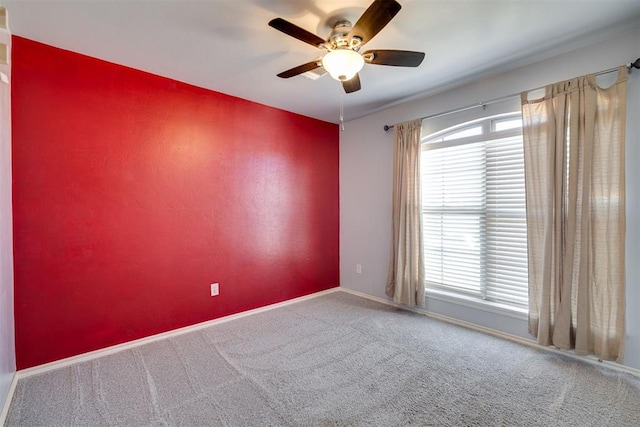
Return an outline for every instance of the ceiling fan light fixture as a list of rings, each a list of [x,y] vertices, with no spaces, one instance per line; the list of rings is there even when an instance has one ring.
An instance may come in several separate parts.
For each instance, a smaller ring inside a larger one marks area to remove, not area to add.
[[[370,50],[360,54],[359,50],[382,30],[396,15],[402,7],[396,0],[374,0],[354,24],[335,15],[330,18],[334,23],[329,38],[325,40],[314,34],[282,18],[276,18],[269,21],[269,26],[283,33],[322,50],[328,51],[321,60],[315,60],[281,72],[277,76],[281,78],[288,78],[304,74],[308,74],[316,70],[329,73],[333,79],[340,81],[345,93],[352,93],[360,90],[361,86],[359,72],[365,64],[404,67],[418,67],[422,62],[425,56],[425,52],[419,52],[400,50]]]
[[[328,52],[322,59],[322,65],[333,78],[339,81],[344,81],[349,80],[355,76],[363,67],[365,62],[363,57],[357,52],[348,48],[346,49],[338,49]]]

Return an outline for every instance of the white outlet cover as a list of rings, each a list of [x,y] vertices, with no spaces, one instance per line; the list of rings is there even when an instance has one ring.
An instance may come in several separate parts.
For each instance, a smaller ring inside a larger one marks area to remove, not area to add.
[[[211,292],[211,296],[215,296],[219,295],[219,283],[214,283],[210,285]]]

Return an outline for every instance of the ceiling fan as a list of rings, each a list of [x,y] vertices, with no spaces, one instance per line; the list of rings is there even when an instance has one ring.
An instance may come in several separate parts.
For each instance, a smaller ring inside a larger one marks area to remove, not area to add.
[[[401,50],[368,50],[361,54],[359,50],[386,26],[401,9],[401,5],[396,0],[375,0],[353,26],[348,20],[341,20],[334,24],[333,29],[327,41],[281,18],[276,18],[268,22],[270,26],[286,34],[327,52],[322,58],[295,67],[278,74],[280,78],[288,78],[323,67],[335,79],[341,81],[346,94],[362,89],[358,73],[366,63],[370,64],[407,67],[418,67],[422,62],[426,53]]]

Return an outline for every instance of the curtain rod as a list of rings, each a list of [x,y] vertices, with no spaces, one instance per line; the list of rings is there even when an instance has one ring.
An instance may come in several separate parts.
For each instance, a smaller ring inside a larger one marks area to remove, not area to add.
[[[506,100],[512,98],[520,96],[520,93],[516,93],[473,104],[463,107],[450,110],[418,118],[422,120],[439,117],[450,114],[460,112],[479,107],[481,107]],[[630,73],[633,68],[640,69],[640,57],[634,63],[625,64]],[[596,76],[606,74],[617,71],[618,67],[613,68],[594,73]],[[384,125],[382,129],[386,132],[389,130],[394,128],[394,125]],[[544,89],[545,86],[540,87],[528,90],[529,92]]]

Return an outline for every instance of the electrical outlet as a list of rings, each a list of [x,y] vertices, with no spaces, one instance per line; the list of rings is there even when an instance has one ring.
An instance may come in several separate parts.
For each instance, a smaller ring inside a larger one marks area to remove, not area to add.
[[[360,264],[357,264],[356,267],[356,272],[357,274],[361,274],[362,272],[362,268]]]
[[[219,295],[219,283],[214,283],[210,285],[211,295],[211,296],[215,296]]]

